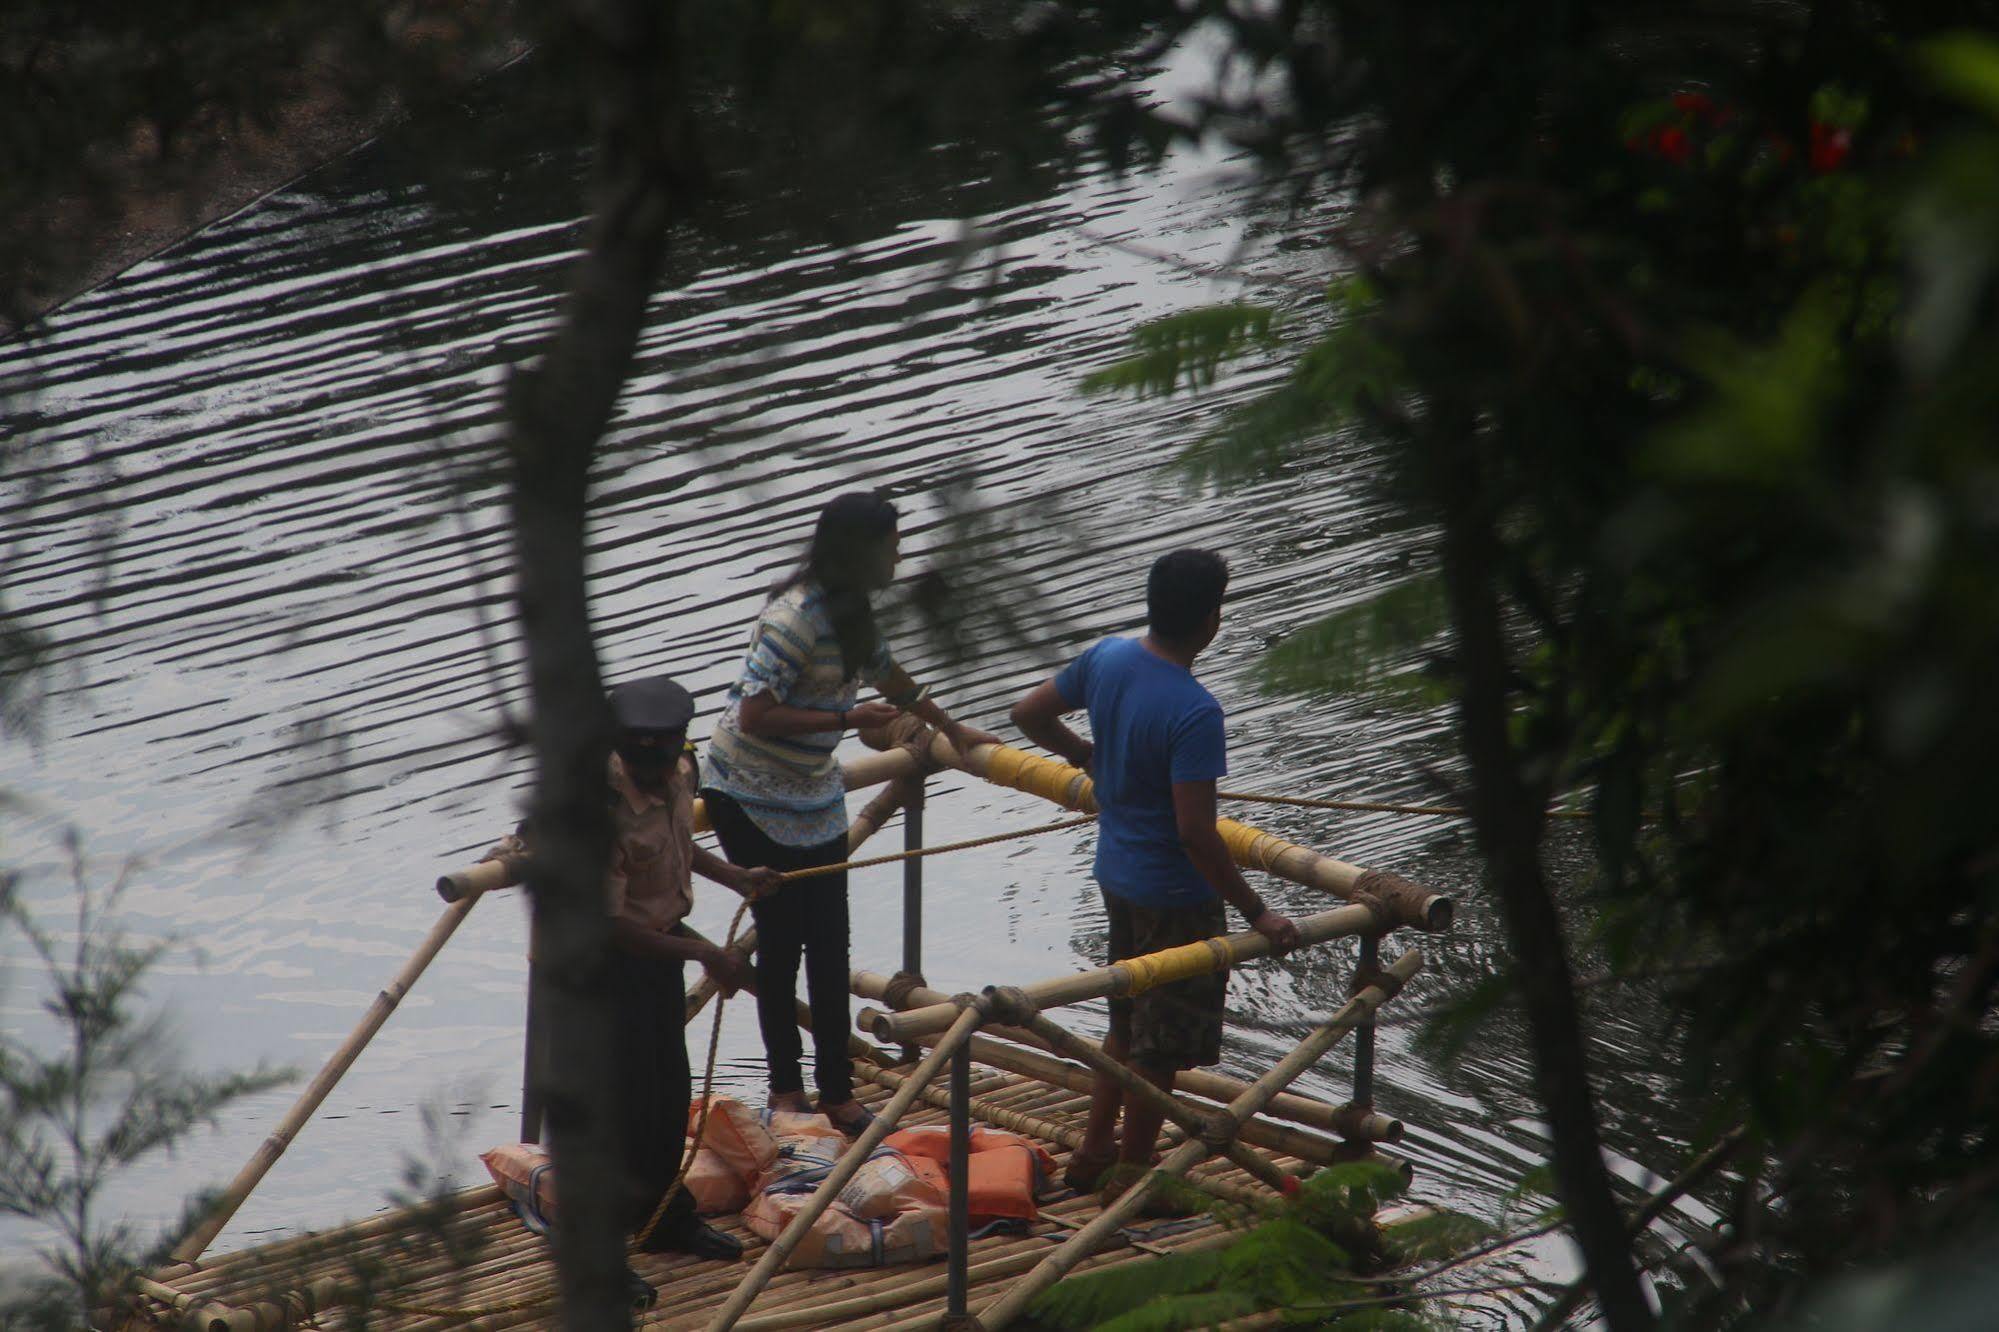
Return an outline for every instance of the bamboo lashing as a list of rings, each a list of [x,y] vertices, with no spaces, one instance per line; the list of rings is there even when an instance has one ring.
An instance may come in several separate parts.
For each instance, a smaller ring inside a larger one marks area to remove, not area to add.
[[[808,1228],[821,1215],[913,1103],[919,1090],[936,1076],[960,1045],[970,1038],[982,1019],[976,1007],[969,1007],[960,1014],[945,1036],[930,1052],[854,1143],[848,1148],[811,1197],[760,1257],[756,1267],[746,1276],[708,1326],[710,1332],[727,1332],[792,1253]]]
[[[277,1126],[247,1161],[205,1219],[184,1237],[170,1255],[172,1262],[192,1262],[205,1251],[330,1092],[483,895],[473,890],[446,907],[414,953],[371,1003],[358,1024],[312,1080]]]
[[[1399,925],[1434,933],[1448,928],[1455,909],[1451,898],[1431,892],[1395,875],[1338,861],[1231,819],[1217,819],[1217,829],[1235,862],[1338,897],[1380,907],[1380,932]],[[966,771],[996,785],[1020,790],[1084,814],[1097,811],[1092,780],[1082,769],[1003,744],[978,745],[962,757],[942,734],[933,734],[914,716],[906,715],[887,727],[861,730],[862,741],[890,755],[907,755],[904,761],[913,772],[924,763]]]
[[[1102,968],[1034,982],[1020,987],[1037,1008],[1052,1008],[1097,998],[1138,994],[1157,986],[1224,969],[1270,955],[1272,944],[1254,930],[1213,938],[1127,959]],[[906,1043],[917,1036],[934,1033],[950,1026],[958,1010],[951,1004],[938,1004],[893,1014],[874,1008],[863,1009],[856,1023],[884,1044]],[[1349,905],[1296,920],[1301,947],[1367,931],[1374,923],[1375,913],[1365,906]]]
[[[1173,1150],[1159,1165],[1143,1175],[1098,1216],[1047,1257],[1000,1298],[977,1313],[981,1325],[990,1332],[1006,1327],[1043,1291],[1098,1248],[1106,1238],[1135,1216],[1160,1180],[1182,1176],[1221,1143],[1194,1136]],[[1316,1063],[1352,1029],[1371,1015],[1421,969],[1422,956],[1411,948],[1382,969],[1384,982],[1367,986],[1217,1115],[1217,1132],[1238,1128],[1260,1112],[1271,1097]]]
[[[1361,1142],[1398,1142],[1406,1132],[1402,1121],[1354,1104],[1335,1105],[1293,1092],[1284,1092],[1273,1098],[1265,1113]],[[1029,1045],[1036,1050],[1049,1050],[1048,1043],[1024,1029],[989,1022],[973,1040],[974,1057],[985,1063],[1085,1091],[1090,1083],[1087,1071],[1046,1056],[1026,1067],[1010,1067],[995,1060],[1002,1055],[993,1038]],[[1248,1088],[1244,1081],[1200,1069],[1177,1071],[1174,1090],[1225,1104]],[[890,976],[857,969],[850,973],[850,987],[856,996],[884,1003],[890,1002]],[[904,1009],[951,1002],[952,996],[931,988],[913,985],[902,992]],[[1100,1050],[1098,1043],[1071,1032],[1073,1039]]]

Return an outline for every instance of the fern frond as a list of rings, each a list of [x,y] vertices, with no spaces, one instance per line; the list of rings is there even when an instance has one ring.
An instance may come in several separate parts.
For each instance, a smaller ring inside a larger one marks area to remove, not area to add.
[[[1212,385],[1223,365],[1255,346],[1270,346],[1277,312],[1267,307],[1239,303],[1196,308],[1152,321],[1133,332],[1137,354],[1085,376],[1081,386],[1084,392],[1129,392],[1141,397],[1169,395],[1183,387],[1198,390]]]
[[[1431,1261],[1451,1257],[1495,1237],[1497,1233],[1493,1227],[1477,1218],[1462,1213],[1441,1210],[1414,1217],[1385,1228],[1384,1236],[1397,1256],[1404,1261]]]
[[[1402,395],[1400,360],[1376,334],[1359,306],[1301,355],[1285,383],[1231,412],[1220,427],[1184,451],[1179,466],[1194,482],[1215,484],[1265,477],[1278,473],[1298,456],[1300,448],[1366,420],[1372,412]]]
[[[1413,652],[1445,635],[1450,626],[1449,607],[1440,575],[1426,572],[1291,633],[1266,654],[1258,669],[1259,684],[1268,691],[1318,694],[1371,692],[1399,697],[1416,704],[1430,704],[1448,697],[1447,683],[1406,665]]]

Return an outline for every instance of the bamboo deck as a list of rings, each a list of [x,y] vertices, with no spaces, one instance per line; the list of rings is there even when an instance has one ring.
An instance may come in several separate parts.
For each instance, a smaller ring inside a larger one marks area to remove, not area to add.
[[[185,1298],[177,1311],[159,1296],[141,1302],[130,1328],[198,1328],[206,1332],[268,1332],[317,1324],[328,1331],[364,1326],[386,1332],[557,1328],[556,1275],[544,1240],[528,1232],[492,1185],[458,1193],[448,1215],[404,1208],[321,1234],[224,1254],[158,1286]],[[945,1306],[945,1270],[941,1260],[882,1268],[786,1271],[759,1297],[738,1327],[750,1332],[789,1328],[887,1332],[934,1328]],[[765,1247],[734,1215],[711,1220],[749,1246],[743,1262],[725,1264],[671,1255],[633,1255],[633,1268],[658,1287],[658,1304],[634,1321],[638,1327],[684,1332],[702,1328]],[[1100,1210],[1093,1195],[1062,1194],[1046,1203],[1031,1230],[979,1238],[970,1248],[971,1308],[978,1309]],[[1033,1134],[1062,1162],[1081,1127],[1087,1096],[1026,1077],[979,1068],[972,1089],[979,1105],[1025,1115],[1055,1131]],[[1230,1231],[1210,1216],[1128,1227],[1118,1246],[1082,1264],[1084,1271],[1225,1241]],[[1274,1196],[1238,1167],[1218,1159],[1191,1172],[1198,1184],[1228,1200],[1243,1201]],[[313,1310],[299,1292],[328,1290],[368,1291],[370,1302]],[[877,1105],[889,1095],[879,1072],[863,1062],[856,1075],[869,1081],[859,1099]],[[945,1110],[926,1102],[905,1118],[907,1124],[945,1123]],[[1260,1154],[1284,1170],[1300,1170],[1297,1158],[1262,1150]],[[470,1317],[444,1310],[493,1310],[528,1302],[533,1306]],[[455,1264],[446,1253],[446,1236],[465,1261]]]

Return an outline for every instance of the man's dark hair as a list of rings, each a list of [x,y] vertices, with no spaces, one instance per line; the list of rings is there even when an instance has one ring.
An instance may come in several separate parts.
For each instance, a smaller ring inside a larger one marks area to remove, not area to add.
[[[1228,581],[1227,561],[1217,552],[1203,549],[1179,549],[1159,557],[1151,567],[1147,586],[1148,618],[1151,631],[1162,639],[1178,642],[1192,638],[1221,606]]]

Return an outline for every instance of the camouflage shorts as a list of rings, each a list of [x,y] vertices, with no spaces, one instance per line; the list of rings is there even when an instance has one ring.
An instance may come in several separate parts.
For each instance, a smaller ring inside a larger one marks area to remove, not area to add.
[[[1227,987],[1226,971],[1164,985],[1130,998],[1110,999],[1112,1041],[1123,1040],[1132,1060],[1179,1071],[1219,1062]],[[1103,893],[1109,922],[1108,961],[1113,962],[1225,934],[1226,925],[1222,900],[1185,908],[1149,908]]]

